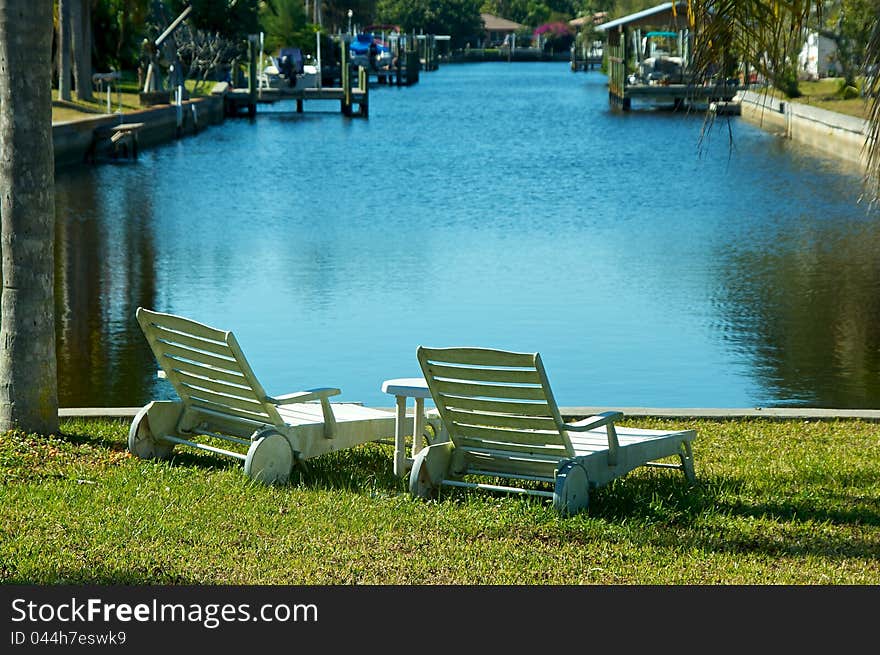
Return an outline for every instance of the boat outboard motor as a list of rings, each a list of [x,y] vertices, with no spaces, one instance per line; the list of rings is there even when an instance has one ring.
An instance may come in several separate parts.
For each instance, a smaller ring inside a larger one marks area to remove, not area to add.
[[[377,45],[374,41],[370,43],[368,50],[369,56],[369,63],[370,67],[374,70],[378,70],[378,62],[379,50]]]
[[[295,82],[295,77],[292,58],[286,54],[282,54],[278,63],[279,72],[288,80],[292,87]]]

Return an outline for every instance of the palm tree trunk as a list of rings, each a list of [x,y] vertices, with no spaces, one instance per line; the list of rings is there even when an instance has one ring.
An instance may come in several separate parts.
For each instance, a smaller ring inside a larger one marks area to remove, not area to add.
[[[91,79],[93,71],[92,62],[92,56],[93,40],[91,20],[91,0],[83,0],[83,60],[84,72],[83,72],[88,90],[88,99],[93,100]]]
[[[50,433],[58,429],[58,410],[53,294],[54,280],[54,165],[51,124],[51,42],[53,30],[52,2],[28,0],[0,0],[0,256],[2,260],[2,294],[0,298],[0,431],[17,427],[31,432]]]
[[[91,29],[86,27],[90,19],[89,0],[71,0],[71,27],[75,84],[77,96],[80,100],[93,100],[91,76]]]
[[[59,60],[58,64],[59,74],[58,87],[60,99],[70,101],[71,97],[71,14],[70,5],[77,0],[59,0],[59,17],[58,54]]]
[[[80,53],[82,48],[82,0],[67,0],[70,7],[70,32],[73,75],[73,84],[79,98],[80,96],[80,74],[79,70],[81,66],[80,61],[81,57]]]

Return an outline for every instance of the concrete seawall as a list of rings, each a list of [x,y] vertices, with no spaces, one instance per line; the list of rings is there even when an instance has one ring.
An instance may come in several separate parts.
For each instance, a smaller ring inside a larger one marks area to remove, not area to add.
[[[791,101],[770,97],[759,92],[742,91],[737,98],[740,102],[742,118],[763,128],[797,142],[806,144],[825,153],[864,167],[866,163],[865,145],[868,135],[868,122],[862,119]]]
[[[223,97],[204,97],[185,101],[182,106],[182,127],[178,131],[178,108],[174,105],[162,105],[122,114],[97,114],[93,117],[53,123],[53,139],[56,169],[78,164],[85,161],[92,147],[94,133],[97,128],[118,125],[122,123],[144,123],[144,127],[138,132],[138,146],[143,148],[174,140],[177,136],[192,134],[210,125],[221,123],[224,119]]]
[[[880,410],[872,409],[791,408],[657,408],[635,407],[560,407],[561,416],[567,420],[589,416],[608,411],[622,411],[626,418],[650,417],[676,419],[705,419],[714,420],[753,419],[757,418],[779,420],[835,420],[852,419],[880,422]],[[59,408],[59,417],[63,419],[82,418],[108,419],[109,418],[132,419],[141,408],[137,407],[97,407],[93,408]],[[388,407],[376,407],[393,413],[396,408]],[[407,414],[411,416],[414,410],[410,407]]]

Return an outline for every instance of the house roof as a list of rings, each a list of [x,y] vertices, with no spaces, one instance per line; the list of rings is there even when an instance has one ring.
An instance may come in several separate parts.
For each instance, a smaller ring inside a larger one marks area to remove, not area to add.
[[[673,17],[673,2],[667,2],[651,8],[609,21],[597,26],[596,29],[606,31],[612,28],[625,25],[648,25],[655,24],[659,21],[670,21]],[[687,2],[679,1],[675,3],[677,16],[686,20],[687,14]]]
[[[515,31],[523,26],[519,23],[515,22],[486,13],[480,13],[484,26],[487,31]]]

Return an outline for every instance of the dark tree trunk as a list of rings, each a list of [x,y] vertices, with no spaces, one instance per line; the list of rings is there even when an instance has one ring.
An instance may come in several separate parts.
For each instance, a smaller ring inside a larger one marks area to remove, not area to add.
[[[91,79],[93,71],[92,60],[93,39],[91,21],[91,0],[83,0],[83,44],[84,50],[83,57],[84,73],[88,89],[88,98],[92,100],[92,86]]]
[[[51,125],[52,111],[51,99],[53,12],[52,2],[28,0],[0,0],[0,256],[2,260],[2,294],[0,298],[0,431],[16,427],[31,432],[50,433],[58,429],[58,408],[53,296],[54,288],[54,162]]]
[[[67,101],[71,101],[71,75],[72,71],[71,60],[71,3],[78,0],[59,0],[59,13],[58,64],[59,78],[58,82],[59,98]]]
[[[93,100],[91,76],[91,30],[88,26],[90,19],[90,7],[89,0],[71,0],[71,27],[75,84],[77,96],[80,100]]]

